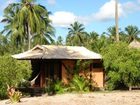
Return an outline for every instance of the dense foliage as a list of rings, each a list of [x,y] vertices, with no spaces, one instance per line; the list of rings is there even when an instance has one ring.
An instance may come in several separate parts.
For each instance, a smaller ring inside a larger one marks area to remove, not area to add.
[[[0,98],[2,98],[6,97],[7,83],[10,86],[14,86],[14,87],[18,86],[18,85],[22,80],[23,79],[28,79],[30,77],[31,71],[31,67],[29,63],[30,62],[24,61],[18,61],[9,56],[10,55],[6,55],[4,56],[0,56]]]
[[[102,49],[102,53],[104,62],[105,71],[107,79],[107,85],[108,89],[115,89],[119,88],[123,86],[128,87],[134,85],[132,86],[139,85],[140,83],[140,54],[140,50],[135,49],[131,48],[128,47],[128,44],[121,42],[119,43],[115,43],[110,45],[105,48]]]

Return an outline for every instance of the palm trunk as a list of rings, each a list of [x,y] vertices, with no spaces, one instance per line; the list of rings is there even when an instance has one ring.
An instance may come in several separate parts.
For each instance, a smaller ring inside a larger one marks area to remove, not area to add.
[[[84,45],[83,39],[81,38],[80,34],[77,34],[80,40],[80,41],[79,45],[82,46]]]
[[[115,3],[115,18],[116,30],[116,41],[119,42],[119,38],[118,25],[118,0],[116,0]]]
[[[28,41],[28,50],[30,50],[31,46],[31,39],[30,41],[31,37],[30,29],[29,25],[27,25],[27,29]]]

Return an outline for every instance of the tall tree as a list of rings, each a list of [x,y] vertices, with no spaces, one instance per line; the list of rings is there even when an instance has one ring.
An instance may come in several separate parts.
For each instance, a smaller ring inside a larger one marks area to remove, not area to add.
[[[45,7],[41,5],[35,4],[34,0],[21,0],[21,2],[17,3],[13,3],[9,5],[6,9],[9,10],[13,10],[11,11],[15,13],[15,16],[13,16],[13,20],[17,22],[14,23],[16,24],[18,28],[17,27],[17,32],[18,32],[25,37],[26,41],[28,38],[28,49],[30,49],[31,45],[31,37],[37,35],[47,35],[45,34],[49,35],[46,33],[52,32],[53,28],[51,27],[49,17],[48,19],[49,13]],[[8,15],[8,10],[7,13]],[[15,12],[16,10],[16,14]],[[13,30],[13,27],[12,28]]]
[[[140,32],[139,28],[136,26],[130,25],[126,27],[125,30],[125,34],[127,35],[128,39],[128,43],[132,42],[134,40],[139,38]]]
[[[99,34],[97,32],[93,31],[94,32],[87,33],[85,38],[84,39],[84,43],[86,47],[90,49],[95,51],[96,47],[97,47],[96,44],[98,42]]]
[[[85,29],[83,24],[82,24],[78,22],[74,22],[74,23],[69,25],[71,26],[68,28],[69,32],[68,30],[68,35],[67,39],[70,41],[71,41],[75,38],[77,38],[79,40],[79,44],[77,45],[83,45],[84,41],[83,43],[83,40],[81,36],[85,33],[84,29]],[[72,43],[71,42],[71,44],[72,44]]]
[[[111,41],[115,41],[116,37],[116,30],[115,26],[110,26],[112,27],[107,28],[107,32],[102,33],[106,35],[109,36],[109,39],[110,37]]]
[[[24,37],[19,29],[19,25],[17,23],[17,19],[16,14],[18,13],[19,9],[19,8],[16,3],[12,3],[14,4],[9,4],[9,5],[6,9],[5,7],[4,14],[4,19],[0,22],[6,23],[6,26],[5,24],[3,31],[2,29],[2,34],[6,34],[5,37],[6,35],[7,39],[11,41],[12,42],[11,44],[15,45],[18,49],[23,45],[22,40],[23,42]],[[13,8],[14,7],[16,8]]]
[[[63,45],[63,40],[62,36],[58,36],[56,43],[58,45]]]
[[[107,28],[107,32],[103,32],[103,34],[109,36],[111,42],[117,41],[116,40],[116,27],[114,26],[110,26],[112,27]],[[121,42],[124,38],[123,39],[124,35],[124,31],[122,31],[119,27],[118,33],[119,31],[119,40],[121,40]]]

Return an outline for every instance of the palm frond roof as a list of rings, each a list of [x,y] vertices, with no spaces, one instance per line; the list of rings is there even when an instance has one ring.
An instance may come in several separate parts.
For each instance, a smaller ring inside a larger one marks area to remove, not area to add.
[[[38,45],[36,46],[32,49],[22,53],[18,54],[12,55],[13,58],[20,59],[29,59],[27,60],[34,59],[102,59],[102,56],[99,54],[91,51],[84,47],[76,46],[65,46],[49,45]]]

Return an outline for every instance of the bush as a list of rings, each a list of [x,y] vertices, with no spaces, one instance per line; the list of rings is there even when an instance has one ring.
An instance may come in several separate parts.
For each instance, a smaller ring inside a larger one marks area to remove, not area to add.
[[[30,77],[31,71],[31,64],[30,66],[29,62],[25,61],[19,61],[14,59],[9,55],[3,55],[5,56],[0,56],[0,98],[3,99],[1,98],[6,98],[6,94],[7,94],[6,90],[7,84],[11,86],[16,86],[14,87],[18,86],[18,84],[23,80],[21,79],[26,79]]]
[[[54,85],[54,89],[55,93],[61,94],[65,92],[67,92],[67,90],[68,90],[66,85],[63,85],[65,84],[61,81],[57,80]]]
[[[112,44],[107,47],[102,49],[103,60],[104,62],[105,71],[107,78],[107,88],[110,89],[110,90],[119,88],[123,86],[128,87],[134,85],[139,85],[140,83],[140,51],[137,49],[129,48],[127,44],[125,43],[119,42],[121,43],[116,43]]]
[[[83,77],[78,75],[74,75],[74,76],[70,84],[70,87],[72,91],[81,92],[88,92],[89,90],[90,85],[89,80],[88,80]]]

